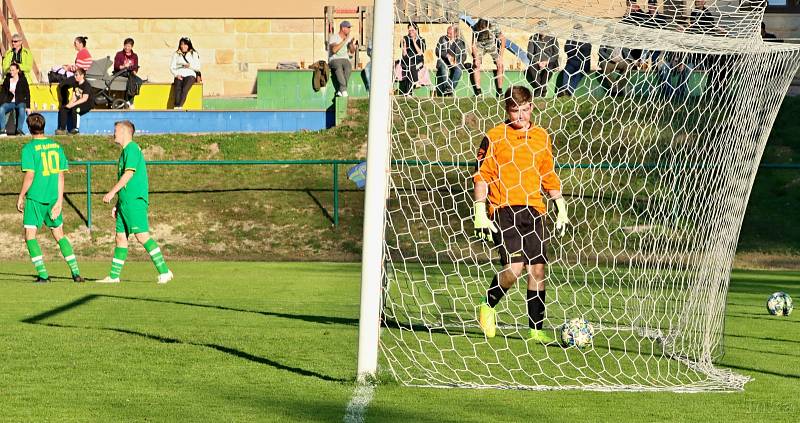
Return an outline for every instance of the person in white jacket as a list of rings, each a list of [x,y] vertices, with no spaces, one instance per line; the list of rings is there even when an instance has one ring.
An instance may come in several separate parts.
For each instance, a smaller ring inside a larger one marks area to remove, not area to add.
[[[201,65],[199,55],[194,49],[190,38],[186,37],[182,37],[179,41],[178,50],[173,54],[170,66],[170,70],[174,77],[173,85],[174,99],[174,109],[181,111],[192,86],[199,78]]]

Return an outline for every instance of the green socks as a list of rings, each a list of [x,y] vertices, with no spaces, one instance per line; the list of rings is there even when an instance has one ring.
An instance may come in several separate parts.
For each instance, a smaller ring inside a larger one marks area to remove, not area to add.
[[[41,249],[37,240],[33,239],[31,240],[26,240],[26,243],[30,258],[37,272],[39,277],[43,279],[48,279],[49,275],[46,270]]]
[[[120,277],[121,271],[127,256],[128,249],[120,247],[115,247],[114,252],[114,256],[112,260],[112,264],[110,273],[109,274],[109,278],[116,279]]]
[[[70,269],[73,276],[79,276],[80,273],[76,258],[74,254],[73,249],[69,241],[66,237],[62,237],[58,242],[59,247],[63,257]]]
[[[165,274],[169,272],[169,270],[164,259],[160,249],[155,241],[151,238],[146,241],[143,245],[149,254],[159,274]]]

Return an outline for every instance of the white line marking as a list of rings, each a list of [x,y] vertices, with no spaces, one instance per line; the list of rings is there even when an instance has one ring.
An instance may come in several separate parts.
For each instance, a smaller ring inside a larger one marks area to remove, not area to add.
[[[346,423],[363,423],[365,420],[365,415],[368,407],[373,397],[375,387],[373,384],[367,383],[361,384],[361,383],[356,386],[353,395],[347,407],[343,420]]]

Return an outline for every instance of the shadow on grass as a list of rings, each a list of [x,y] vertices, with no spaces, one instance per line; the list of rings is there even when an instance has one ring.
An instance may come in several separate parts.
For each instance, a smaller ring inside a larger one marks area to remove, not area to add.
[[[278,313],[240,309],[222,306],[175,301],[115,295],[92,294],[84,296],[66,304],[22,320],[23,323],[40,325],[48,327],[95,330],[102,330],[136,336],[163,343],[189,345],[209,348],[239,358],[256,363],[270,366],[277,369],[291,372],[303,376],[314,377],[324,381],[335,382],[349,382],[349,380],[337,378],[316,372],[296,367],[289,366],[267,358],[258,356],[226,346],[193,342],[120,328],[79,326],[42,322],[45,320],[84,305],[96,299],[109,298],[149,302],[174,304],[178,305],[247,313],[252,313],[266,316],[293,319],[320,324],[357,325],[357,319]]]

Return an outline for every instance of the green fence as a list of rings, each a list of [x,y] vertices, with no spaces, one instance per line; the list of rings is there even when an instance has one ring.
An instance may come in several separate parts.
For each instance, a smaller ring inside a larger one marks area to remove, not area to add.
[[[217,161],[147,161],[148,166],[168,165],[173,166],[224,166],[228,165],[243,166],[264,166],[287,165],[326,165],[331,166],[332,170],[333,210],[332,214],[334,227],[339,225],[339,199],[340,195],[339,178],[339,167],[345,165],[354,165],[361,162],[357,160],[219,160]],[[92,230],[92,168],[98,166],[117,166],[117,161],[78,161],[70,163],[70,166],[84,166],[86,170],[86,190],[87,194],[86,207],[86,220],[88,229]],[[20,162],[0,162],[0,166],[20,166]]]
[[[339,225],[339,198],[340,194],[339,179],[339,167],[347,165],[351,166],[362,162],[358,160],[228,160],[206,161],[161,161],[148,161],[146,165],[193,166],[223,166],[228,165],[247,166],[316,165],[327,165],[332,167],[333,212],[332,214],[334,227]],[[117,161],[77,161],[70,163],[70,166],[84,166],[86,170],[86,187],[87,197],[86,204],[87,214],[86,219],[88,228],[92,230],[92,168],[96,166],[117,166]],[[598,168],[602,169],[635,167],[656,168],[658,164],[598,163],[594,164],[558,164],[556,168]],[[403,164],[411,166],[435,165],[448,166],[475,166],[476,162],[440,162],[408,160],[404,161],[395,161],[394,164]],[[800,164],[788,163],[766,163],[760,165],[760,169],[800,169]],[[6,166],[19,167],[20,162],[0,162],[0,167]]]

